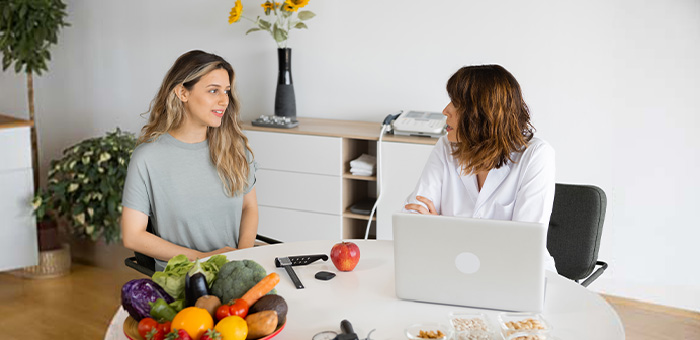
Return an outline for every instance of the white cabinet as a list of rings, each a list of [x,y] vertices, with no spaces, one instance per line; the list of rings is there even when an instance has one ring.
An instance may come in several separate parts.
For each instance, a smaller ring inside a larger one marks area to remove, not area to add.
[[[4,128],[0,125],[0,271],[9,270],[38,264],[38,249],[36,229],[36,224],[31,205],[33,194],[33,172],[31,166],[30,128],[26,126]]]
[[[381,197],[377,209],[377,227],[376,238],[384,240],[393,239],[392,230],[392,216],[394,212],[400,211],[407,197],[414,189],[430,154],[435,145],[418,144],[401,142],[382,142],[382,151],[381,164],[382,174],[380,186],[381,190]]]
[[[323,239],[340,239],[342,232],[342,163],[341,159],[342,139],[338,137],[332,137],[257,131],[245,131],[258,164],[256,175],[256,191],[259,208],[259,234],[286,242]]]

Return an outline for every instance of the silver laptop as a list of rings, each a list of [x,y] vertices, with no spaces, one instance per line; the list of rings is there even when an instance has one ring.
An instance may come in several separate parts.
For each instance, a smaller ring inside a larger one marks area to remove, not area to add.
[[[545,278],[544,273],[544,251],[546,244],[546,228],[543,224],[414,214],[396,213],[392,215],[395,263],[395,283],[397,296],[402,299],[471,307],[515,311],[541,312],[544,304]]]

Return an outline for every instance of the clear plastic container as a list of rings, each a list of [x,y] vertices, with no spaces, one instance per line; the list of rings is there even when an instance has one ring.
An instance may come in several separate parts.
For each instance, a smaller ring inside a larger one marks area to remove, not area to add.
[[[549,323],[545,320],[541,314],[535,313],[499,313],[498,318],[499,326],[504,339],[507,340],[552,340],[553,338],[549,336],[552,329]]]
[[[475,313],[463,312],[451,312],[449,315],[450,324],[454,335],[453,340],[491,340],[496,339],[495,333],[486,315],[483,313],[473,312]]]
[[[440,340],[444,340],[451,339],[451,331],[449,326],[443,324],[435,323],[422,323],[420,324],[416,324],[409,326],[406,330],[406,335],[408,339],[415,340],[436,339]],[[442,334],[442,336],[433,338],[427,337],[419,337],[421,331],[428,332],[433,332],[435,335],[439,330]]]

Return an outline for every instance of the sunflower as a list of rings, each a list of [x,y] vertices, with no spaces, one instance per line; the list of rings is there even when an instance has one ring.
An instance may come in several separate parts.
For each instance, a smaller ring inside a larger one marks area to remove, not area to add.
[[[298,9],[303,7],[307,5],[309,1],[310,0],[285,0],[282,9],[289,12],[297,12]]]
[[[290,5],[285,2],[282,6],[282,10],[289,12],[295,12],[299,9],[297,7]]]
[[[265,14],[265,15],[269,15],[272,10],[279,8],[280,4],[279,2],[274,2],[274,3],[270,1],[266,1],[265,3],[261,4],[261,7],[263,7]]]
[[[309,2],[309,0],[286,0],[285,3],[286,3],[297,8],[297,9],[300,8],[305,7]]]
[[[231,24],[240,20],[242,13],[242,7],[241,0],[236,0],[235,5],[231,10],[229,17],[229,24]]]

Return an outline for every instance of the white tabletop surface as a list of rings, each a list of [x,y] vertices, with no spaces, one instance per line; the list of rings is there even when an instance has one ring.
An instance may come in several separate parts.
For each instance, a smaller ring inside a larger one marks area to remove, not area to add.
[[[226,254],[229,260],[251,259],[261,264],[268,272],[276,272],[282,277],[276,288],[278,292],[287,302],[289,310],[285,327],[274,340],[296,340],[311,339],[314,334],[329,330],[340,332],[339,324],[344,318],[350,321],[359,337],[363,340],[372,329],[371,340],[405,339],[405,328],[416,323],[435,322],[448,324],[448,313],[453,312],[472,312],[477,311],[485,313],[495,327],[500,311],[473,309],[462,307],[405,301],[396,298],[394,283],[394,257],[392,241],[352,240],[359,246],[361,254],[360,262],[352,272],[339,272],[329,260],[325,262],[320,260],[310,265],[293,267],[305,287],[299,290],[295,288],[285,270],[274,266],[274,257],[319,254],[329,254],[335,241],[313,241],[288,243],[244,249]],[[590,339],[603,340],[618,340],[625,339],[623,326],[618,316],[611,306],[597,294],[576,283],[554,273],[547,272],[548,281],[543,315],[553,328],[552,336],[562,340]],[[120,307],[112,321],[105,336],[106,340],[126,340],[121,327],[128,314]],[[337,273],[336,277],[328,281],[321,281],[314,278],[315,273],[322,270]],[[441,289],[437,281],[435,285],[425,289]]]

